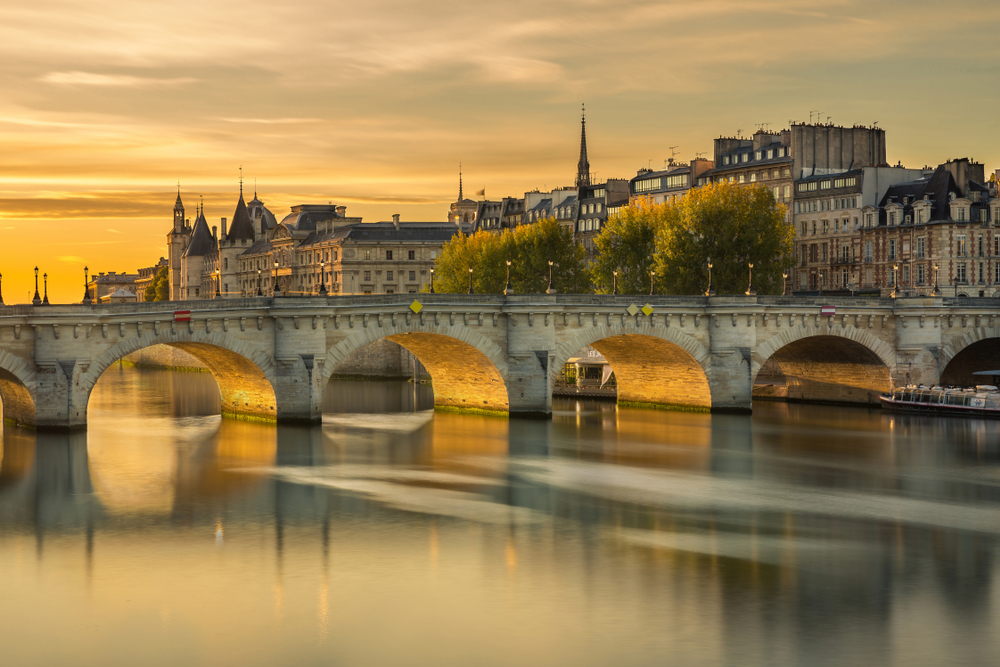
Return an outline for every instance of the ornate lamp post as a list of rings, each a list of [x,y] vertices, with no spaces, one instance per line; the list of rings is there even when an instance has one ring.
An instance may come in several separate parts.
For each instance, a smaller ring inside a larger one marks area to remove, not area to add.
[[[898,264],[893,264],[892,286],[893,288],[889,296],[894,299],[898,297]]]
[[[510,279],[510,269],[512,263],[510,259],[506,260],[507,276],[506,285],[504,293],[507,295],[510,295],[514,293],[512,287]]]
[[[473,294],[472,276],[473,272],[473,268],[469,267],[468,271],[469,275],[469,281],[468,294]]]
[[[319,293],[326,296],[327,292],[325,285],[325,261],[321,261],[321,284]]]
[[[939,267],[938,264],[933,264],[934,274],[934,287],[931,293],[933,297],[934,296],[940,296],[940,292],[938,284],[938,271]]]
[[[44,273],[43,276],[44,294],[43,298],[42,305],[50,305],[47,295],[47,273]]]
[[[613,274],[613,295],[618,295],[617,285],[617,281],[618,271],[614,269]]]
[[[83,301],[83,305],[90,305],[92,302],[89,291],[89,270],[87,266],[84,267],[85,275],[85,291]]]
[[[707,261],[707,265],[709,276],[709,282],[708,287],[704,294],[707,297],[714,297],[716,293],[715,292],[712,279],[712,272],[713,264],[710,259]]]
[[[278,269],[279,263],[276,259],[274,262],[274,282],[272,292],[273,297],[280,296],[280,290],[278,286]]]
[[[787,283],[789,275],[787,271],[782,273],[783,281],[783,287],[782,296],[786,296],[787,292]]]
[[[429,292],[430,294],[434,294],[435,293],[434,288],[434,279],[435,269],[431,267],[430,272],[430,288]]]
[[[749,273],[749,283],[748,288],[745,293],[748,296],[756,296],[756,291],[753,286],[752,279],[752,270],[755,265],[751,262],[752,263],[748,263]]]
[[[215,273],[216,273],[216,283],[215,298],[221,298],[221,273],[218,268]]]
[[[4,305],[3,299],[2,296],[2,274],[0,274],[0,306]]]
[[[34,268],[35,280],[35,292],[32,300],[32,304],[36,306],[41,305],[42,301],[39,294],[38,285],[38,274],[39,270],[37,266]]]
[[[260,268],[257,269],[258,274],[257,297],[263,297],[262,288],[262,272]]]
[[[651,283],[650,291],[650,295],[654,295],[655,293],[655,271],[650,271]]]
[[[547,294],[555,294],[556,290],[554,289],[553,280],[553,266],[554,262],[551,260],[548,261],[549,271],[549,279],[548,288],[546,291]]]

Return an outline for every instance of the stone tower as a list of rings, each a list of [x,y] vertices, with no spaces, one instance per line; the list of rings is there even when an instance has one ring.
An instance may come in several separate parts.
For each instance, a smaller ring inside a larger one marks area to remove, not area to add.
[[[590,167],[587,152],[585,111],[584,107],[582,114],[580,155],[578,163],[578,172],[576,177],[575,184],[578,188],[590,185]]]
[[[191,231],[185,219],[185,210],[181,199],[179,183],[173,214],[173,223],[171,231],[167,234],[168,256],[169,300],[179,300],[183,298],[181,289],[183,282],[181,277],[182,257],[186,248]]]

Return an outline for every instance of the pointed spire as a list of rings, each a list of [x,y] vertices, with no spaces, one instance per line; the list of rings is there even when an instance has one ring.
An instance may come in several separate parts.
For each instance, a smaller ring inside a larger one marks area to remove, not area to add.
[[[457,201],[461,202],[463,199],[463,194],[462,171],[462,166],[460,162],[459,175],[459,192]]]
[[[175,204],[175,211],[183,211],[183,204],[181,198],[180,186],[180,182],[178,179],[177,188],[177,198]]]
[[[240,174],[239,178],[240,194],[240,199],[244,198],[243,197],[243,179],[242,166],[240,166],[239,169]]]
[[[580,156],[578,164],[578,171],[575,185],[579,187],[590,185],[590,167],[587,154],[586,133],[585,104],[582,106],[581,137]]]

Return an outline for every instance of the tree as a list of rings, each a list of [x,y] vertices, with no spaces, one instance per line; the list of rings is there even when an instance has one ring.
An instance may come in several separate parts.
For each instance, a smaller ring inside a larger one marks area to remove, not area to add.
[[[150,284],[146,289],[144,297],[145,301],[165,301],[169,300],[169,273],[167,267],[163,267],[158,270]]]
[[[781,294],[783,286],[782,272],[794,263],[794,229],[785,219],[786,208],[775,201],[770,191],[764,186],[747,187],[734,184],[720,183],[690,190],[686,196],[672,204],[664,205],[661,224],[656,227],[656,249],[654,265],[658,290],[673,294],[698,294],[704,292],[708,284],[707,261],[713,262],[712,280],[715,291],[720,294],[743,294],[749,282],[749,264],[753,263],[753,284],[757,292],[763,294]]]
[[[585,265],[585,249],[573,241],[572,230],[562,226],[554,219],[550,218],[498,234],[481,231],[470,236],[460,233],[446,243],[435,265],[435,291],[446,293],[465,293],[469,287],[469,268],[473,268],[472,283],[474,293],[502,293],[506,286],[507,260],[511,261],[510,276],[513,290],[517,293],[541,293],[547,291],[549,278],[549,261],[553,262],[552,272],[554,288],[559,292],[572,293],[585,293],[589,291],[589,275]]]
[[[597,294],[612,294],[614,287],[614,271],[618,271],[617,286],[619,294],[648,294],[650,289],[650,271],[653,266],[657,226],[662,225],[666,207],[662,205],[654,205],[641,201],[610,216],[601,232],[595,239],[597,257],[591,265],[591,276]]]

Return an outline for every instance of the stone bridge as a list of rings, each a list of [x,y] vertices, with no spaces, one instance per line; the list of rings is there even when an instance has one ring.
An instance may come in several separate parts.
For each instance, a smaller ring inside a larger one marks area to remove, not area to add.
[[[709,410],[750,411],[753,386],[762,367],[784,378],[789,399],[869,404],[894,383],[974,383],[971,371],[1000,368],[1000,303],[991,299],[908,299],[547,295],[402,295],[262,298],[128,304],[0,307],[0,389],[5,419],[40,427],[69,428],[86,425],[90,393],[103,372],[121,357],[157,343],[185,350],[209,367],[219,385],[224,414],[281,421],[319,421],[323,389],[341,361],[361,347],[387,337],[413,353],[431,374],[436,406],[543,417],[551,414],[553,384],[566,361],[588,344],[603,354],[615,371],[621,403]],[[174,313],[190,309],[190,322]]]

